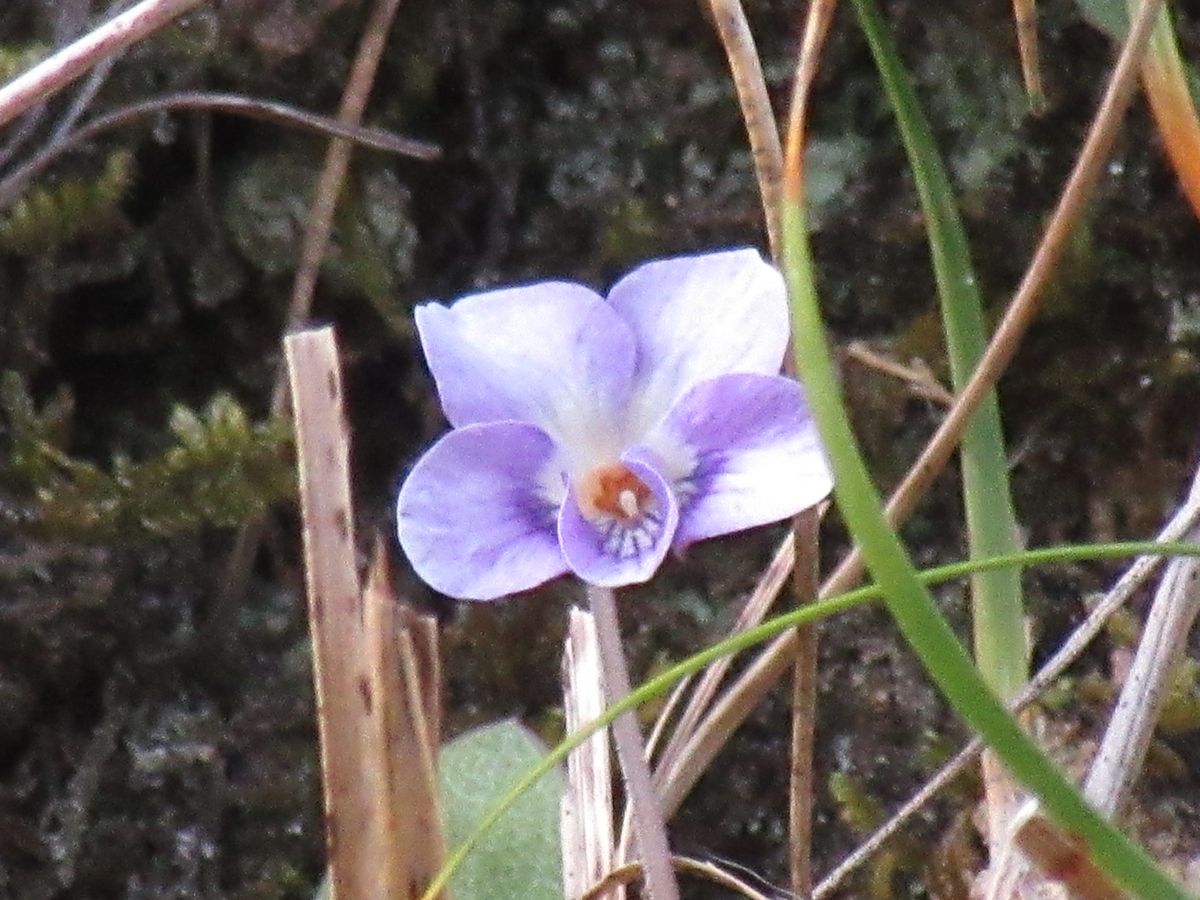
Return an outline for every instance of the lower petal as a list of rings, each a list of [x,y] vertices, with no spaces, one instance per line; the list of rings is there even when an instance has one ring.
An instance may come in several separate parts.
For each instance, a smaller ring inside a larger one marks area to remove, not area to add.
[[[547,476],[555,462],[556,446],[540,428],[524,423],[502,422],[472,425],[452,431],[436,443],[417,463],[398,493],[397,520],[400,543],[416,573],[434,589],[457,599],[490,600],[537,586],[567,571],[567,564],[559,548],[555,519],[557,510],[546,492]]]
[[[735,373],[702,382],[682,397],[647,439],[646,448],[665,461],[663,467],[680,499],[680,520],[673,544],[678,551],[697,540],[729,533],[787,518],[819,502],[832,490],[832,479],[800,383],[778,376]]]
[[[623,521],[616,517],[589,518],[581,511],[574,488],[570,490],[559,515],[558,534],[563,553],[571,570],[587,583],[603,587],[616,587],[645,582],[654,574],[670,547],[678,521],[678,508],[670,486],[647,457],[631,452],[622,457],[622,463],[650,491],[650,501],[635,520]]]

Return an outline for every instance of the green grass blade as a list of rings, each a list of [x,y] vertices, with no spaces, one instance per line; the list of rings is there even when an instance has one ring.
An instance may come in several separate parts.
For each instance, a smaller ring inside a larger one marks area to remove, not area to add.
[[[446,885],[464,859],[520,796],[597,731],[607,726],[618,716],[668,692],[679,681],[698,672],[716,660],[770,640],[791,629],[879,599],[884,593],[878,585],[871,585],[795,609],[705,648],[645,682],[586,726],[567,736],[508,790],[501,801],[482,818],[479,825],[454,851],[422,896],[422,900],[432,900]],[[1144,555],[1200,557],[1200,545],[1146,541],[1079,545],[1035,549],[981,560],[962,561],[925,570],[917,575],[924,585],[934,585],[969,576],[979,571],[1033,566],[1086,560],[1115,559]]]
[[[989,689],[919,579],[899,539],[884,519],[880,497],[871,481],[847,419],[817,302],[803,208],[790,191],[783,201],[784,272],[793,313],[794,354],[834,473],[836,499],[875,579],[883,588],[889,612],[947,700],[1004,762],[1013,775],[1037,795],[1050,815],[1084,842],[1090,855],[1115,879],[1141,896],[1184,899],[1186,895],[1129,839],[1089,808],[1054,765],[1038,750]]]
[[[987,339],[982,303],[966,237],[945,167],[891,35],[874,0],[853,0],[858,19],[869,44],[897,122],[922,207],[933,264],[954,390],[962,391],[984,351]],[[992,389],[981,402],[964,435],[960,455],[970,557],[979,558],[1017,551],[1017,524],[1010,492],[1006,454],[996,393]],[[987,684],[1004,699],[1014,696],[1027,679],[1028,651],[1024,625],[1020,570],[1006,569],[979,572],[971,581],[976,662]]]

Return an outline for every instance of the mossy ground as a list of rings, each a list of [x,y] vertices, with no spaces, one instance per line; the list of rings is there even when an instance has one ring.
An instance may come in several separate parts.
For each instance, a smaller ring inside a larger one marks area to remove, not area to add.
[[[337,323],[346,355],[361,534],[389,533],[392,492],[417,454],[444,427],[408,321],[413,302],[536,277],[567,277],[602,285],[639,258],[764,240],[750,162],[722,55],[696,2],[412,3],[403,4],[367,117],[371,123],[441,144],[443,159],[429,164],[359,150],[312,318]],[[242,603],[212,621],[233,531],[196,510],[171,529],[54,527],[46,495],[12,469],[13,422],[7,422],[0,487],[0,898],[308,897],[321,869],[316,761],[295,509],[277,505]],[[189,114],[150,118],[61,161],[35,184],[42,198],[0,229],[0,367],[14,372],[39,411],[58,410],[48,445],[109,475],[116,459],[158,460],[180,441],[169,427],[174,408],[201,409],[222,393],[259,421],[268,409],[299,233],[324,143],[271,125]],[[1200,229],[1178,193],[1143,104],[1136,104],[1098,198],[1001,393],[1019,514],[1030,544],[1150,535],[1178,500],[1196,456],[1200,391]],[[1072,160],[1111,59],[1111,46],[1070,8],[1044,9],[1043,48],[1050,107],[1040,119],[1024,115],[1007,6],[960,1],[931,15],[922,4],[887,4],[960,188],[984,292],[995,311],[1006,301]],[[897,138],[849,10],[840,15],[818,88],[814,140],[815,253],[835,334],[943,370],[923,233]],[[367,2],[300,5],[227,0],[128,55],[92,104],[106,110],[167,89],[230,89],[326,112],[335,108]],[[963,737],[880,611],[862,611],[823,626],[818,783],[840,772],[886,806],[909,795],[943,745]],[[561,584],[502,605],[449,607],[409,580],[405,588],[443,614],[450,729],[514,713],[553,734],[561,624],[570,589]],[[672,832],[682,852],[736,861],[779,885],[785,882],[786,692],[778,690],[723,753]],[[770,531],[707,543],[623,604],[634,659],[644,670],[715,638],[773,547]],[[846,363],[845,389],[881,484],[894,484],[940,413],[887,376]],[[1200,834],[1200,759],[1187,735],[1168,739],[1178,764],[1157,770],[1149,789],[1174,800],[1151,832],[1175,859],[1195,853]],[[1027,577],[1039,658],[1056,644],[1112,569],[1078,566]],[[905,531],[922,564],[962,554],[960,507],[949,475]],[[748,3],[780,110],[799,29],[798,3]],[[0,48],[13,52],[56,39],[44,4],[19,0],[0,9]],[[834,863],[856,838],[845,812],[824,792],[818,801],[817,869]],[[947,803],[920,824],[917,839],[959,849]],[[1097,713],[1077,696],[1054,719],[1072,735],[1093,735]],[[1108,648],[1099,647],[1080,670],[1108,674]],[[844,543],[831,521],[824,554],[832,561]],[[1181,33],[1186,57],[1200,54],[1195,25]],[[947,588],[945,605],[961,623],[966,603]]]

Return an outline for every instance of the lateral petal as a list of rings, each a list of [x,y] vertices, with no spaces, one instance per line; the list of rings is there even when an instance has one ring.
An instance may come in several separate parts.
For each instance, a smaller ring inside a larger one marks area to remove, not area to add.
[[[420,458],[402,486],[397,500],[397,524],[400,543],[418,576],[437,590],[457,599],[492,600],[536,586],[567,571],[568,565],[559,547],[556,529],[557,508],[548,495],[560,474],[556,469],[557,449],[549,436],[533,425],[511,421],[469,425],[446,434]]]
[[[734,374],[699,383],[684,395],[647,439],[645,447],[663,461],[660,465],[680,499],[680,521],[673,540],[676,551],[697,540],[738,531],[789,517],[821,501],[832,490],[832,478],[800,383],[781,376]]]

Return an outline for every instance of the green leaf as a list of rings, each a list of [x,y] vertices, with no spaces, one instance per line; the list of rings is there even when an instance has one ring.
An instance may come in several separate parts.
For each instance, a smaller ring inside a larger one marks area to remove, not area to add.
[[[987,338],[982,301],[965,234],[946,169],[892,37],[874,2],[856,0],[855,7],[897,120],[924,215],[940,303],[954,390],[963,391],[986,347]],[[962,480],[971,555],[980,558],[1014,552],[1018,549],[1018,530],[1008,478],[1008,465],[996,392],[991,389],[974,414],[962,442]],[[1020,570],[1011,569],[978,574],[971,579],[975,651],[980,669],[989,686],[1002,698],[1014,696],[1027,679],[1028,646],[1026,642]]]
[[[556,769],[535,784],[509,808],[465,860],[450,883],[454,900],[562,900],[562,883],[559,832],[560,799],[565,788],[561,773]],[[451,847],[462,842],[526,771],[537,765],[547,751],[535,735],[512,719],[470,731],[444,747],[440,757],[441,785],[448,837]]]
[[[1128,16],[1125,0],[1076,0],[1076,4],[1085,20],[1098,29],[1106,33],[1115,40],[1119,41],[1123,39],[1128,29]]]

